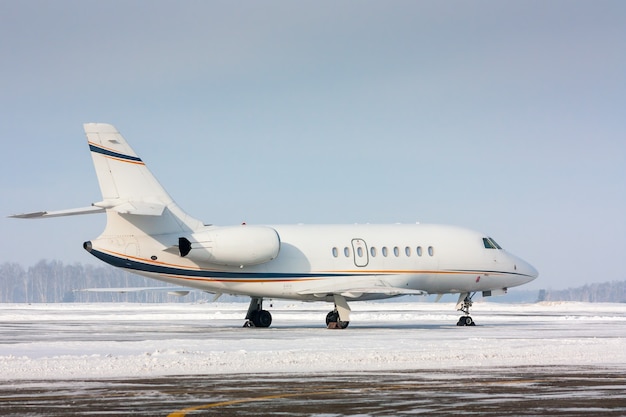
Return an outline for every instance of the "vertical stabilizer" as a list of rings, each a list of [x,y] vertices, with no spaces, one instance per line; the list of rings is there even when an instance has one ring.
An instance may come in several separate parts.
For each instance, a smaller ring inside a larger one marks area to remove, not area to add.
[[[88,123],[84,126],[102,195],[104,200],[93,205],[107,210],[107,228],[104,234],[136,233],[138,229],[145,234],[160,234],[194,230],[202,226],[201,222],[189,216],[181,210],[114,126],[101,123]]]

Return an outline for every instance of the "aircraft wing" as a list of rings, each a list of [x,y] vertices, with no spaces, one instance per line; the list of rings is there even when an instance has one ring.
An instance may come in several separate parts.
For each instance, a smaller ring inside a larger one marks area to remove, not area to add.
[[[100,292],[104,293],[108,292],[119,293],[148,292],[156,291],[157,292],[166,291],[169,295],[180,296],[187,296],[191,291],[195,291],[197,290],[187,287],[161,286],[159,287],[131,287],[109,288],[92,288],[73,290],[76,292]],[[211,301],[215,301],[223,294],[204,291],[205,292],[216,295]]]
[[[343,291],[338,294],[348,298],[358,298],[364,295],[369,294],[373,294],[375,295],[380,294],[389,296],[412,295],[428,295],[428,293],[424,291],[420,290],[413,290],[390,287],[372,287],[368,288],[357,288]]]
[[[358,298],[364,295],[383,295],[388,296],[413,295],[429,295],[426,291],[401,288],[381,285],[382,286],[358,287],[341,289],[336,287],[316,288],[300,291],[297,293],[301,295],[314,295],[315,297],[322,298],[328,295],[340,295],[346,298]]]
[[[178,295],[183,296],[188,294],[191,290],[185,287],[164,287],[131,287],[109,288],[91,288],[75,290],[73,291],[78,292],[103,292],[126,293],[138,292],[151,291],[166,291],[173,295]]]

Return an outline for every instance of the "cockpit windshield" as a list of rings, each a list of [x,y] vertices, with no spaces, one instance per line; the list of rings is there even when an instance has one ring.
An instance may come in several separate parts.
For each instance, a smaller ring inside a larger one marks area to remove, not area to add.
[[[487,249],[502,249],[493,239],[489,237],[484,237],[483,240],[484,247]]]

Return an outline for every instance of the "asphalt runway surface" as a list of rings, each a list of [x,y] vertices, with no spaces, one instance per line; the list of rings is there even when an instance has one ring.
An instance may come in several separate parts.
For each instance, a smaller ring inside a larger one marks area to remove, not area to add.
[[[549,416],[626,416],[626,379],[623,370],[592,367],[518,367],[507,369],[475,369],[467,367],[457,369],[391,372],[300,374],[252,374],[164,377],[149,379],[96,379],[37,381],[13,381],[0,387],[0,416],[171,416],[240,416],[263,415],[300,416],[387,416],[411,415]]]

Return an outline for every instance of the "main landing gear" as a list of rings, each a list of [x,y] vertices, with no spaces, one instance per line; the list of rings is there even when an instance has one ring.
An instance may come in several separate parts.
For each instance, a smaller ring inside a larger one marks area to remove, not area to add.
[[[459,299],[456,306],[457,310],[461,311],[466,314],[460,317],[458,323],[457,321],[457,326],[475,326],[475,322],[469,314],[469,310],[472,305],[472,298],[476,293],[471,294],[467,293],[462,293],[459,295]]]
[[[246,320],[243,327],[253,327],[266,328],[270,326],[272,322],[272,317],[269,311],[263,310],[262,306],[263,302],[263,297],[251,297],[251,299],[246,316]],[[326,319],[326,324],[328,328],[337,329],[344,329],[348,327],[349,323],[350,308],[347,303],[346,299],[340,295],[332,295],[335,302],[335,309],[327,314]]]
[[[327,328],[332,329],[344,329],[348,327],[349,323],[349,317],[351,310],[345,298],[341,295],[337,294],[333,294],[333,298],[335,306],[334,310],[328,313],[326,319]]]
[[[272,317],[269,311],[262,309],[263,298],[259,297],[252,297],[250,303],[247,313],[245,322],[243,327],[255,327],[266,328],[270,326],[272,322]]]
[[[339,313],[337,309],[334,309],[334,310],[328,313],[326,317],[326,322],[327,328],[332,329],[336,328],[337,329],[344,329],[348,327],[349,323],[349,321],[341,321],[339,317]]]

